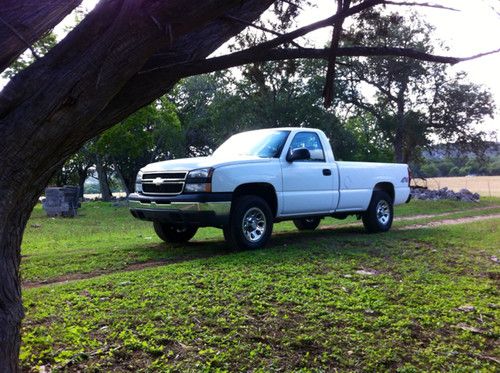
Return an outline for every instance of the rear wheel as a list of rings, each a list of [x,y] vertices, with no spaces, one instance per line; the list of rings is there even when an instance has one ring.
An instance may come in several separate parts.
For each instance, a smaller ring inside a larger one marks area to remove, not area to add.
[[[392,199],[386,192],[380,191],[374,191],[370,204],[367,210],[362,215],[362,220],[366,230],[371,233],[384,232],[388,231],[391,227],[393,219],[393,208]]]
[[[265,200],[259,197],[250,195],[239,198],[234,202],[234,206],[231,214],[229,227],[225,229],[224,234],[225,238],[241,249],[255,249],[263,247],[268,241],[272,233],[273,225],[273,217],[270,209]]]
[[[320,223],[321,218],[303,218],[301,219],[294,219],[293,222],[297,229],[300,230],[315,230],[318,226]]]
[[[155,231],[159,238],[166,242],[171,243],[181,243],[189,241],[192,237],[196,234],[198,227],[194,226],[180,225],[175,225],[164,223],[158,221],[154,221],[153,223]]]

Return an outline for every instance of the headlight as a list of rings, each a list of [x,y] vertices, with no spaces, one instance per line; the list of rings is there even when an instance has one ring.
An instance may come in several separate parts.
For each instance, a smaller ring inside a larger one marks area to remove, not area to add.
[[[209,179],[211,176],[213,169],[211,168],[203,168],[201,169],[197,169],[189,172],[187,176],[187,179]]]
[[[212,168],[204,168],[202,169],[197,169],[189,172],[186,178],[186,183],[184,187],[184,192],[189,193],[207,192],[211,192],[211,181],[213,170]]]
[[[139,171],[136,177],[135,188],[135,192],[139,193],[143,191],[142,188],[142,178],[143,172],[141,171]]]
[[[184,188],[184,192],[189,193],[207,192],[211,192],[211,184],[209,183],[190,183],[192,184],[187,183]]]

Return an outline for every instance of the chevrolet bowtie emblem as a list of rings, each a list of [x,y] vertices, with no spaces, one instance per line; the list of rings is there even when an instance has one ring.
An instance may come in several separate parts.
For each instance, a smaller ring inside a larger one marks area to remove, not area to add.
[[[152,181],[154,185],[158,186],[162,184],[163,183],[163,179],[159,177],[156,178]]]

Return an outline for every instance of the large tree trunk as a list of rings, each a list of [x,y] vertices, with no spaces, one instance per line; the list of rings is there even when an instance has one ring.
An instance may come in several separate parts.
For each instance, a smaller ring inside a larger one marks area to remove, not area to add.
[[[18,356],[21,342],[19,332],[22,319],[24,315],[21,299],[21,292],[19,274],[20,254],[22,236],[31,211],[37,200],[40,190],[35,187],[21,198],[15,184],[8,188],[0,188],[1,194],[6,197],[0,201],[0,372],[15,372],[18,368]]]
[[[161,1],[133,0],[102,0],[94,10],[61,42],[42,58],[20,73],[0,92],[0,158],[2,162],[0,184],[0,373],[18,370],[19,326],[23,315],[20,292],[19,266],[21,237],[37,196],[54,173],[72,153],[76,151],[88,140],[169,90],[181,76],[163,68],[159,74],[139,75],[142,66],[155,67],[155,51],[162,57],[158,63],[163,65],[166,54],[170,63],[175,64],[205,57],[244,27],[219,17],[233,9],[233,14],[241,19],[252,20],[271,4],[272,0],[210,0],[202,2],[181,0]]]

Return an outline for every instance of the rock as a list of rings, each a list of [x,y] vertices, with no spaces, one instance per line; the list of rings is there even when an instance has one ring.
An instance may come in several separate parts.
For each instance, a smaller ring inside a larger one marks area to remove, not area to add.
[[[446,187],[436,190],[427,189],[419,188],[411,188],[411,194],[413,198],[423,200],[441,200],[445,199],[450,200],[454,200],[470,202],[478,202],[480,199],[480,195],[477,193],[473,193],[466,189],[462,189],[458,192],[455,192]]]
[[[465,305],[458,307],[457,310],[464,312],[470,312],[475,311],[475,307],[471,305]]]
[[[357,270],[356,273],[362,275],[375,275],[379,274],[379,272],[375,270],[367,269],[360,269],[362,270]]]
[[[77,215],[77,210],[80,206],[79,197],[79,188],[76,186],[65,186],[63,187],[50,187],[45,189],[45,199],[42,204],[44,209],[49,217],[54,217],[58,216],[65,217],[73,217]]]
[[[476,333],[480,334],[484,332],[481,329],[471,326],[468,325],[463,323],[458,323],[460,324],[456,325],[456,328],[463,330],[473,332],[471,333]]]

